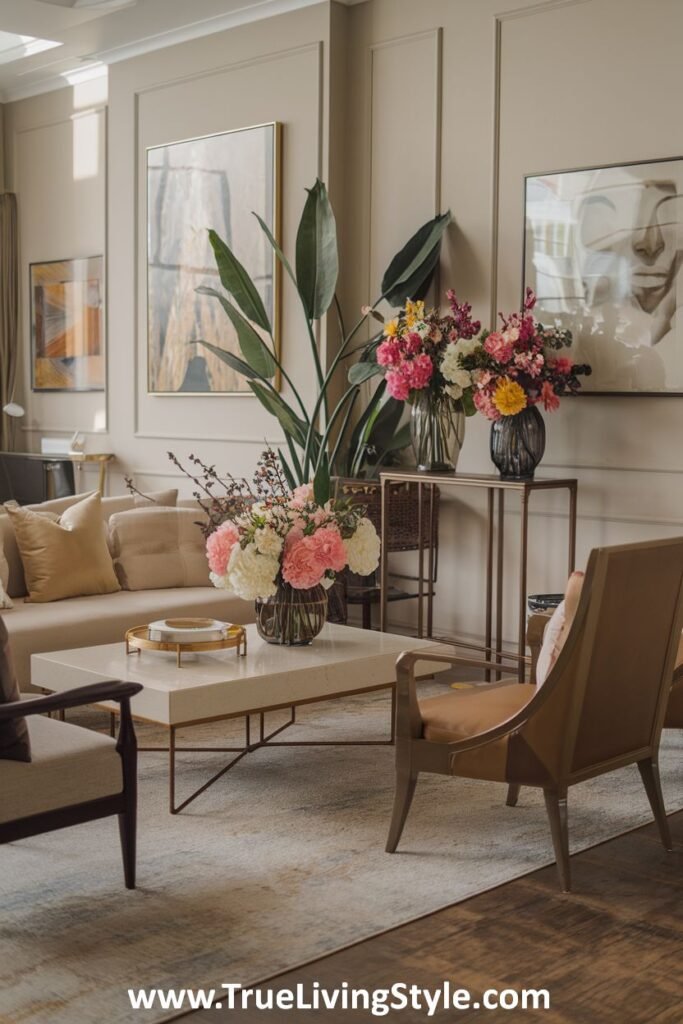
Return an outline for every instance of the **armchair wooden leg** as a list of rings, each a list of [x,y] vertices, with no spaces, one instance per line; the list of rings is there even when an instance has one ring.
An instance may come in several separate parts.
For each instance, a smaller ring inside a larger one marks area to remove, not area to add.
[[[571,887],[568,836],[567,791],[544,790],[545,803],[550,825],[553,844],[561,888],[563,892],[569,892]]]
[[[515,807],[517,804],[521,787],[520,785],[511,783],[508,788],[506,803],[507,807]]]
[[[407,768],[400,767],[397,772],[396,786],[392,817],[386,848],[386,853],[394,853],[400,840],[414,794],[418,775]]]
[[[665,849],[670,852],[673,848],[669,825],[662,794],[658,764],[653,760],[648,759],[638,762],[638,767],[649,802]]]
[[[134,805],[118,816],[125,885],[129,889],[136,889],[136,809]]]

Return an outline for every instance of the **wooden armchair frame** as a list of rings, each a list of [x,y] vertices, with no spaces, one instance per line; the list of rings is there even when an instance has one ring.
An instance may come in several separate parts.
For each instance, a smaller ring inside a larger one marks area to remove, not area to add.
[[[386,850],[395,852],[410,808],[420,771],[457,776],[459,756],[479,748],[490,747],[503,739],[538,754],[537,762],[543,769],[542,775],[534,777],[523,764],[524,758],[508,757],[505,776],[498,781],[509,783],[508,803],[514,803],[521,784],[543,788],[562,891],[570,890],[567,796],[569,786],[636,762],[665,848],[671,850],[671,838],[662,796],[658,765],[658,748],[665,715],[678,641],[683,625],[683,539],[598,549],[591,554],[576,618],[566,642],[546,682],[522,709],[487,731],[453,742],[435,742],[424,739],[424,724],[416,694],[414,665],[420,661],[500,670],[494,663],[421,652],[404,652],[397,661],[396,745],[396,793]],[[659,612],[665,616],[659,635],[666,629],[668,638],[657,678],[659,687],[652,720],[637,745],[586,764],[576,760],[576,748],[588,686],[594,695],[600,684],[591,673],[593,659],[599,656],[605,641],[603,634],[609,599],[608,584],[615,585],[610,573],[621,565],[642,566],[649,556],[662,566],[670,564],[667,597],[661,597],[661,608],[648,610],[652,623]],[[533,616],[527,638],[533,653],[546,622]],[[558,741],[551,751],[544,737],[552,724]]]
[[[0,722],[22,717],[53,712],[108,701],[116,701],[120,706],[120,726],[116,745],[116,749],[121,759],[123,788],[121,793],[59,808],[0,824],[0,844],[8,843],[32,836],[116,814],[118,819],[126,888],[135,889],[137,792],[137,743],[130,708],[130,699],[143,688],[140,684],[111,680],[78,688],[59,694],[39,697],[0,705]],[[55,727],[61,727],[61,723],[55,722]]]

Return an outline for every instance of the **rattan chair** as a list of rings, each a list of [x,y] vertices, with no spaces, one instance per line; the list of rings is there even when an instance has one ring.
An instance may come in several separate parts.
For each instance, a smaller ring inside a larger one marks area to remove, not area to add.
[[[386,851],[394,853],[400,839],[420,771],[513,784],[513,795],[521,785],[543,788],[562,891],[570,891],[567,796],[569,786],[633,763],[637,764],[666,850],[672,845],[659,779],[658,752],[683,618],[683,538],[594,550],[590,557],[578,610],[570,634],[544,685],[538,691],[530,684],[508,683],[417,701],[414,671],[416,660],[473,665],[471,660],[419,652],[405,652],[398,660],[397,695],[396,795]]]

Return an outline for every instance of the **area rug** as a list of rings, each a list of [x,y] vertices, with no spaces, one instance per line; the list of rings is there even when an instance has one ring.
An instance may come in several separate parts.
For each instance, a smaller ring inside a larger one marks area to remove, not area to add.
[[[168,1011],[132,1011],[127,988],[214,986],[262,979],[537,869],[553,861],[542,796],[526,789],[516,809],[506,808],[504,786],[427,776],[421,778],[398,855],[383,853],[393,794],[393,749],[360,746],[262,750],[249,756],[178,817],[167,814],[167,757],[154,753],[140,754],[140,819],[137,892],[123,888],[116,821],[111,819],[0,847],[0,1024],[124,1024],[168,1019]],[[591,846],[652,820],[636,768],[630,768],[576,787],[569,796],[572,852]],[[375,694],[322,705],[301,712],[297,739],[370,738],[386,731],[389,698]],[[662,759],[663,785],[669,811],[683,807],[683,733],[666,734]],[[220,755],[185,754],[180,757],[179,796],[199,785],[221,762]],[[192,740],[211,743],[230,735],[225,724],[192,731]],[[139,730],[142,743],[164,738],[147,726]],[[88,723],[104,723],[89,712]]]

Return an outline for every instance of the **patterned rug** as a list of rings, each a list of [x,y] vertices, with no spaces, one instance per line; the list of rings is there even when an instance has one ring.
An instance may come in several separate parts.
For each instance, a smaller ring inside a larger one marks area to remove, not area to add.
[[[553,860],[541,793],[525,790],[516,809],[504,807],[505,787],[472,781],[422,776],[398,855],[383,853],[393,793],[393,749],[367,746],[262,750],[248,757],[178,817],[167,814],[167,757],[148,753],[140,754],[140,817],[137,892],[123,888],[116,820],[110,819],[0,847],[0,1024],[121,1024],[168,1019],[167,1011],[132,1011],[126,990],[151,986],[192,987],[254,982],[535,870]],[[649,821],[650,811],[635,767],[579,785],[569,793],[572,851],[584,849]],[[297,739],[371,738],[387,731],[388,696],[375,694],[302,710]],[[662,758],[663,790],[670,811],[683,808],[683,733],[666,734]],[[179,757],[179,799],[220,767],[221,755],[184,754]],[[242,735],[225,724],[206,726],[189,734],[194,742],[210,743]],[[139,728],[140,743],[163,741],[162,734],[148,726]],[[81,721],[103,725],[103,716],[87,711]]]

